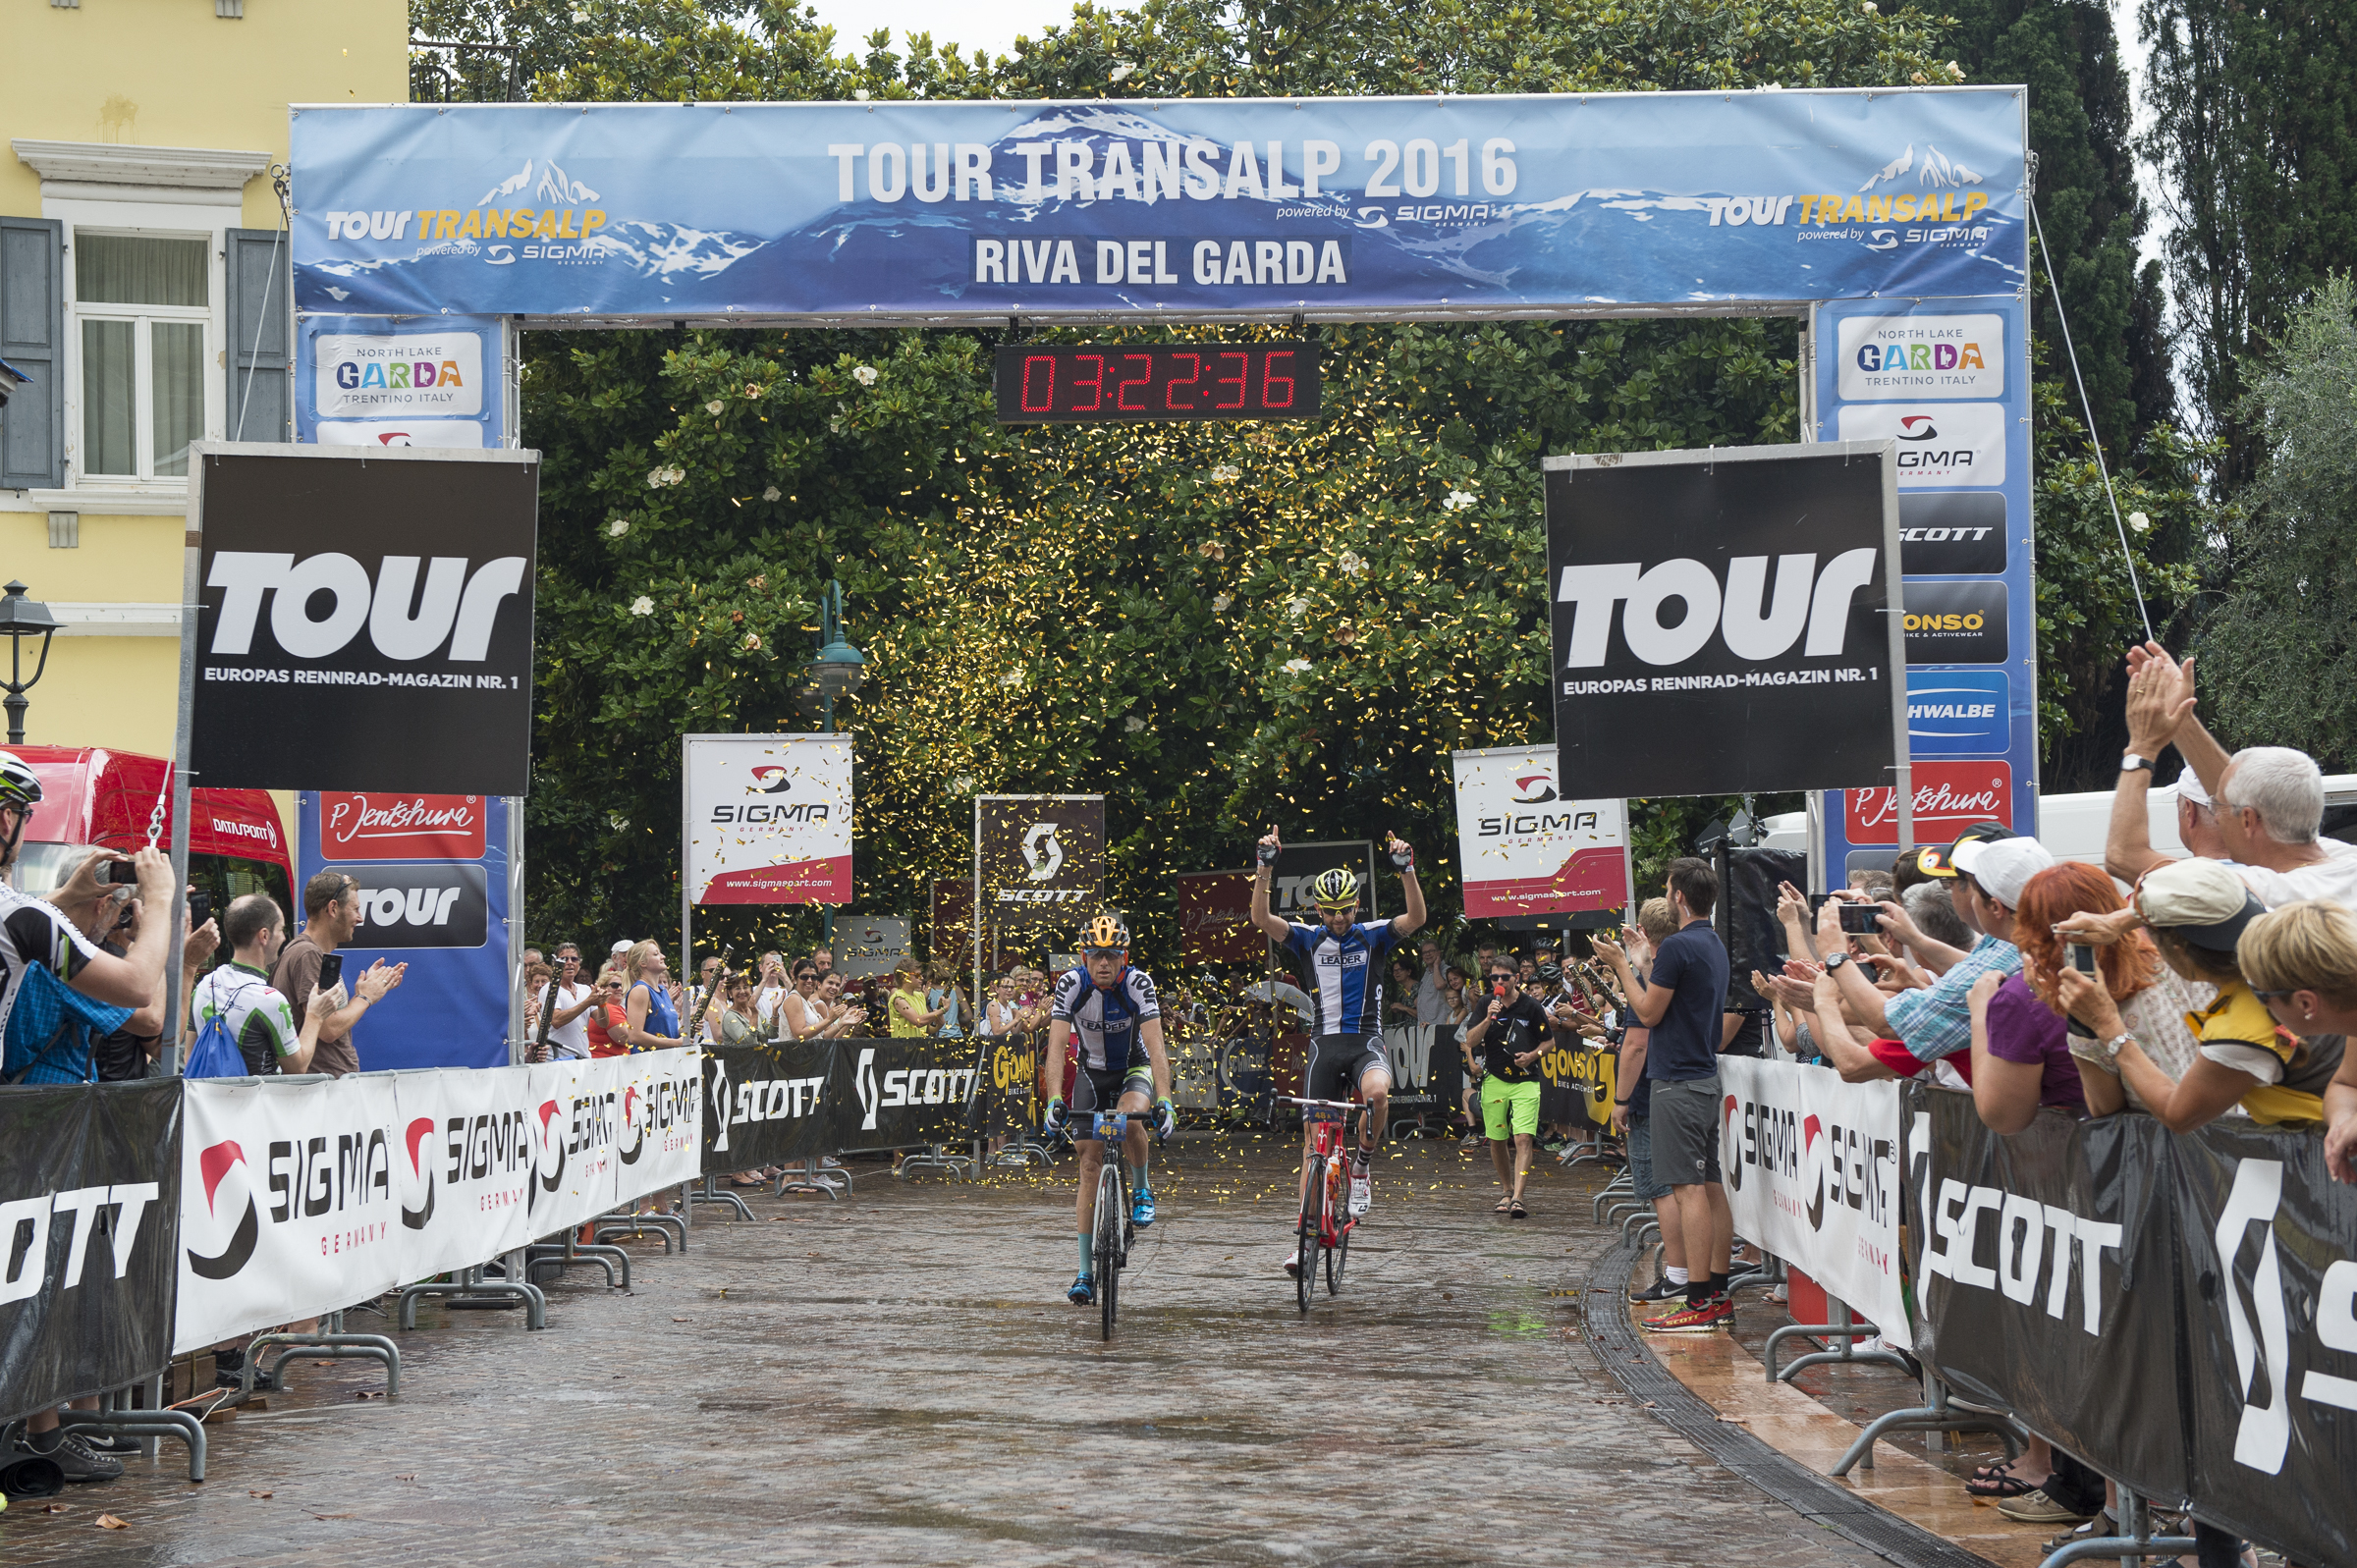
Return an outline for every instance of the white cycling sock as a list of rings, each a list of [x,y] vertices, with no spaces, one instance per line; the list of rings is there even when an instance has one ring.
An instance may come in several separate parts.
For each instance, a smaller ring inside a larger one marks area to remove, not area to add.
[[[1681,1267],[1667,1267],[1664,1271],[1664,1277],[1674,1285],[1683,1286],[1688,1283],[1688,1271]]]

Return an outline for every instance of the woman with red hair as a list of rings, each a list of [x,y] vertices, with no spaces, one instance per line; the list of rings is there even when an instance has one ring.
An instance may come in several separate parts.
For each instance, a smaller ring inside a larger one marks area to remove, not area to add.
[[[2150,1113],[2151,1105],[2105,1062],[2093,1017],[2072,1017],[2061,996],[2061,974],[2069,965],[2066,940],[2054,929],[2076,915],[2118,916],[2129,907],[2111,878],[2096,865],[2074,862],[2061,864],[2033,878],[2025,890],[2015,935],[2029,983],[2046,1006],[2067,1018],[2071,1054],[2082,1065],[2079,1077],[2090,1115],[2109,1115],[2127,1108]],[[2199,1045],[2185,1017],[2212,1002],[2215,987],[2185,981],[2164,962],[2149,933],[2137,930],[2115,944],[2092,946],[2097,979],[2155,1065],[2172,1082],[2181,1079],[2199,1055]]]

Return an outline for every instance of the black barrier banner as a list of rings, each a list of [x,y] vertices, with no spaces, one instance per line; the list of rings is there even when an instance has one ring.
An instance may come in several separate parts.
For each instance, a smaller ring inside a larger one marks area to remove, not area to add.
[[[2010,1138],[1995,1134],[1981,1121],[1970,1095],[1911,1083],[1904,1086],[1915,1289],[1931,1327],[1918,1330],[1917,1345],[1962,1396],[2011,1409],[2030,1429],[2148,1495],[2168,1501],[2188,1495],[2186,1430],[2179,1394],[2174,1235],[2165,1171],[2173,1136],[2151,1117],[2124,1115],[2078,1122],[2050,1109]]]
[[[2357,1190],[2329,1179],[2318,1134],[2236,1130],[2215,1122],[2194,1137],[2169,1139],[2168,1176],[2180,1232],[2179,1305],[2183,1319],[2195,1442],[2190,1493],[2205,1519],[2276,1548],[2294,1563],[2357,1562],[2357,1518],[2350,1505],[2350,1478],[2357,1475]]]
[[[1026,1031],[984,1038],[980,1043],[980,1062],[975,1090],[977,1113],[976,1130],[985,1134],[1023,1130],[1037,1121],[1033,1110],[1041,1054],[1045,1047],[1046,1031]]]
[[[906,1039],[845,1040],[838,1043],[831,1118],[838,1150],[889,1149],[963,1141],[968,1135],[968,1102],[977,1078],[975,1050],[968,1040]]]
[[[526,793],[530,737],[537,455],[525,452],[234,445],[201,453],[190,526],[202,528],[201,610],[183,636],[193,639],[192,761],[209,785],[516,795]]]
[[[838,1049],[837,1041],[815,1041],[769,1047],[706,1046],[704,1055],[703,1173],[716,1174],[807,1161],[835,1152],[832,1104],[826,1091]]]
[[[1544,460],[1556,727],[1562,779],[1576,780],[1582,796],[1626,797],[1885,784],[1905,724],[1901,631],[1891,614],[1899,535],[1894,460],[1888,442],[1839,442],[1747,449],[1562,456]],[[1742,734],[1741,746],[1697,750],[1694,734]]]
[[[127,1083],[0,1089],[0,1420],[11,1420],[156,1374],[169,1360],[173,1330],[180,1190],[182,1083],[177,1079]]]

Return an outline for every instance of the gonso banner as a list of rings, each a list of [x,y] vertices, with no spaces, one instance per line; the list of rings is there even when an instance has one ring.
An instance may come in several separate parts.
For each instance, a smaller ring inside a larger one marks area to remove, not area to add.
[[[2022,90],[1987,88],[1212,101],[297,106],[292,127],[296,304],[304,312],[423,315],[849,317],[887,322],[1059,312],[1408,316],[1725,308],[1751,302],[2012,294],[2026,282]]]

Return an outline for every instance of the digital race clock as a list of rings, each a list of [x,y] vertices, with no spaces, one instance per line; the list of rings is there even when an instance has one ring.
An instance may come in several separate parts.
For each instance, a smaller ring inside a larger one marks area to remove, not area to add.
[[[1321,411],[1318,346],[1297,342],[1166,346],[1004,346],[996,350],[995,386],[998,420],[1009,423],[1185,420],[1314,417]]]

